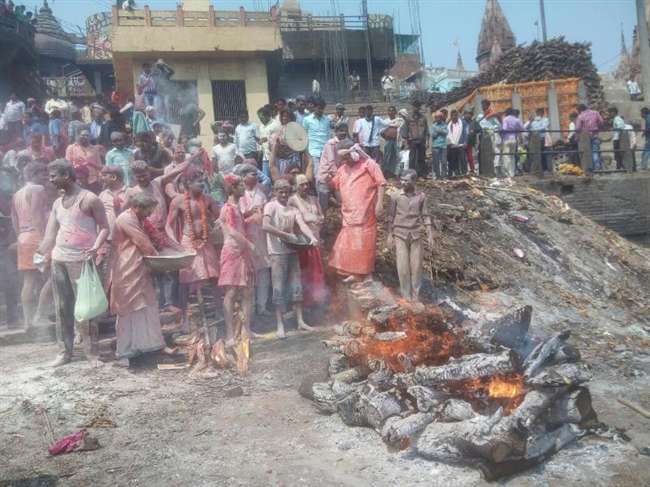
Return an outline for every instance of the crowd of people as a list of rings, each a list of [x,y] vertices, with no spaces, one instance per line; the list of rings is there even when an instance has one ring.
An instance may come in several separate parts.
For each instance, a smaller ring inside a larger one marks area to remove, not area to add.
[[[36,17],[32,11],[28,11],[26,6],[22,5],[15,5],[12,0],[0,0],[0,17],[7,17],[12,18],[20,22],[24,22],[36,26]]]
[[[206,149],[197,136],[202,113],[194,109],[178,135],[156,117],[154,93],[139,89],[141,97],[153,96],[148,102],[119,105],[99,97],[88,104],[54,97],[41,104],[32,97],[24,102],[11,94],[5,105],[0,122],[0,226],[0,262],[6,274],[2,284],[6,297],[8,322],[12,326],[34,326],[48,319],[48,305],[54,298],[58,335],[63,347],[55,366],[70,362],[76,329],[88,356],[96,354],[97,327],[93,322],[75,323],[76,283],[87,260],[97,264],[116,322],[118,358],[123,365],[139,353],[166,349],[160,326],[160,310],[181,310],[183,332],[190,331],[188,301],[196,290],[209,287],[222,295],[227,347],[234,345],[243,332],[254,337],[255,316],[275,315],[278,337],[286,336],[286,310],[292,306],[298,330],[311,330],[302,308],[318,309],[328,303],[325,268],[345,281],[365,280],[374,270],[378,225],[386,224],[389,245],[395,248],[401,294],[417,301],[422,280],[423,238],[433,244],[431,223],[424,194],[415,190],[417,177],[441,179],[478,172],[479,134],[486,133],[492,140],[499,176],[511,177],[524,168],[526,137],[537,131],[545,141],[550,123],[541,109],[524,124],[513,108],[497,114],[486,99],[479,114],[437,111],[430,122],[417,101],[409,110],[390,106],[386,117],[375,115],[372,104],[360,107],[356,119],[347,116],[345,105],[337,104],[332,115],[325,115],[326,104],[320,97],[280,99],[259,109],[255,123],[244,110],[235,121],[213,121],[214,146]],[[152,272],[144,258],[170,252],[194,254],[191,265],[179,272]],[[580,105],[568,138],[587,130],[597,148],[599,131],[605,122],[599,113]],[[341,229],[331,249],[322,249],[322,228],[328,210],[340,213]],[[388,212],[384,212],[384,189],[389,178],[399,182],[400,189],[390,193]],[[20,279],[23,320],[18,319],[15,293]],[[615,128],[625,129],[617,113],[609,112]],[[305,144],[296,147],[296,130],[304,132]],[[236,303],[243,312],[243,320],[235,320]],[[146,73],[140,87],[147,87]]]

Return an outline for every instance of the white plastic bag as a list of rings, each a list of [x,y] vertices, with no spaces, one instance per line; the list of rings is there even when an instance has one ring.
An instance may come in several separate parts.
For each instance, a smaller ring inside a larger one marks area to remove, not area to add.
[[[108,307],[108,301],[102,285],[100,277],[93,259],[85,261],[82,268],[80,277],[77,281],[77,289],[74,312],[75,320],[79,322],[93,319],[107,311]]]

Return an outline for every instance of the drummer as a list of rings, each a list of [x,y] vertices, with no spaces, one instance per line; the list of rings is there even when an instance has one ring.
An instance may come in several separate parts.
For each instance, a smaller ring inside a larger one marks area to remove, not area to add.
[[[312,158],[306,150],[307,146],[305,132],[301,126],[293,121],[293,114],[287,110],[283,110],[279,113],[281,125],[280,130],[273,135],[271,141],[270,170],[273,181],[288,175],[288,171],[289,167],[298,166],[301,173],[305,174],[310,181],[313,180],[313,169]]]

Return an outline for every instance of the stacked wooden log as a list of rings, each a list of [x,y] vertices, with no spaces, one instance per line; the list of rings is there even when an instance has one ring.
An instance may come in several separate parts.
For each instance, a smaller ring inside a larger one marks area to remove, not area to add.
[[[590,105],[600,108],[604,108],[604,94],[600,78],[591,57],[591,47],[589,43],[568,43],[562,36],[545,42],[534,42],[526,46],[517,46],[505,52],[498,61],[485,71],[476,76],[463,81],[461,86],[447,93],[430,93],[428,103],[434,110],[458,101],[469,95],[476,89],[498,83],[518,83],[577,77],[584,81]],[[420,99],[422,95],[417,93],[412,96]]]
[[[337,413],[346,425],[372,428],[377,431],[388,445],[395,448],[412,448],[417,455],[435,461],[478,466],[488,480],[508,475],[540,462],[579,436],[597,420],[591,405],[589,390],[583,385],[592,377],[589,368],[579,361],[581,355],[567,343],[571,333],[563,332],[544,340],[531,338],[528,334],[532,311],[531,307],[524,307],[489,323],[476,324],[464,319],[460,321],[439,307],[401,302],[380,305],[370,297],[377,295],[377,282],[354,283],[348,290],[349,299],[356,301],[368,317],[364,320],[344,323],[337,328],[337,334],[325,344],[332,350],[327,380],[306,380],[299,389],[302,395],[312,400],[319,411],[325,414]]]

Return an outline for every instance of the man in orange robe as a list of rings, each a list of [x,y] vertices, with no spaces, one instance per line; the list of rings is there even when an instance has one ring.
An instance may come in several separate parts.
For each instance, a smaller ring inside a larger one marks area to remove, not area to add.
[[[350,142],[344,141],[337,147],[339,158],[343,163],[330,183],[333,188],[340,195],[342,219],[342,228],[335,242],[328,264],[339,273],[353,279],[361,279],[374,271],[376,253],[377,221],[383,212],[383,198],[386,181],[378,164],[372,159],[357,145],[351,146]]]

